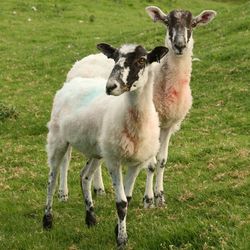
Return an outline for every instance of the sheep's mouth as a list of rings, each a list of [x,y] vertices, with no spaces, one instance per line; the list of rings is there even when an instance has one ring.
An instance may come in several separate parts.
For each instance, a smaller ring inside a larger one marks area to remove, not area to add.
[[[174,54],[177,56],[182,56],[184,54],[185,50],[186,49],[178,50],[173,48]]]
[[[179,55],[183,55],[183,51],[175,51],[175,54],[181,56]]]

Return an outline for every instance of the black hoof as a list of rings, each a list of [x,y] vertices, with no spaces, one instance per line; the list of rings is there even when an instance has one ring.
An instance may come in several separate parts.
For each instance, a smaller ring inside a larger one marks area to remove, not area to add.
[[[52,214],[45,214],[43,218],[43,228],[47,230],[51,229],[52,227],[52,223],[53,219]]]
[[[97,223],[94,212],[92,211],[86,211],[86,220],[85,220],[88,227],[92,227],[93,226]]]

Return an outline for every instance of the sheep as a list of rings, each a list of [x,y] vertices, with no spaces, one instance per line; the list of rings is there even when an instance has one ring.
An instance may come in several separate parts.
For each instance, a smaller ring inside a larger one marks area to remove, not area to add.
[[[194,28],[209,23],[216,16],[216,12],[212,10],[204,10],[199,15],[194,17],[190,11],[180,10],[174,10],[166,14],[159,8],[154,6],[150,6],[145,9],[154,22],[159,22],[163,24],[167,27],[167,32],[165,40],[165,46],[169,48],[169,52],[163,59],[160,64],[155,66],[154,93],[153,98],[156,109],[159,115],[160,123],[160,148],[157,157],[156,171],[157,169],[154,193],[151,188],[146,189],[144,197],[144,207],[151,207],[154,203],[154,197],[157,206],[164,206],[165,202],[163,182],[164,169],[167,161],[168,153],[168,148],[171,135],[179,129],[182,122],[192,106],[192,98],[190,86],[190,82],[192,67],[192,57],[193,43],[192,32]],[[146,187],[152,187],[153,178],[155,167],[153,163],[148,166],[148,171]]]
[[[113,59],[115,63],[106,85],[106,95],[104,90],[100,92],[100,85],[106,83],[106,79],[88,78],[75,78],[69,82],[65,83],[55,96],[50,121],[48,125],[49,131],[47,141],[48,162],[50,167],[46,206],[43,221],[43,227],[49,230],[52,226],[52,205],[59,168],[62,163],[66,165],[69,158],[70,147],[74,147],[89,159],[80,174],[81,185],[86,207],[86,225],[91,226],[96,224],[94,209],[90,187],[94,172],[98,166],[100,159],[104,159],[112,179],[115,191],[118,222],[116,229],[116,238],[118,246],[123,246],[127,243],[126,218],[128,202],[131,198],[135,180],[141,168],[157,154],[159,147],[159,136],[160,132],[158,116],[153,103],[153,73],[150,68],[153,63],[159,61],[169,50],[165,47],[157,47],[148,53],[141,45],[124,45],[118,49],[103,43],[97,45],[99,50],[108,57]],[[124,188],[121,167],[122,162],[129,165]]]
[[[160,149],[157,155],[157,165],[153,162],[149,164],[148,169],[144,199],[144,208],[154,207],[154,198],[156,206],[162,207],[165,203],[163,184],[163,179],[164,171],[168,156],[168,148],[171,135],[179,129],[181,123],[186,116],[190,109],[192,104],[192,98],[190,86],[190,82],[192,67],[192,57],[193,43],[192,32],[194,28],[208,23],[214,19],[216,12],[212,10],[204,10],[197,16],[193,16],[190,11],[180,10],[174,10],[166,14],[159,8],[154,6],[148,6],[146,11],[154,22],[159,22],[167,27],[167,32],[165,40],[165,46],[169,48],[169,53],[165,56],[161,62],[154,67],[155,74],[154,87],[154,102],[156,109],[159,114],[161,131],[160,136]],[[68,74],[67,78],[75,77],[79,75],[84,76],[88,76],[88,56],[75,64]],[[90,56],[91,60],[95,60],[95,65],[102,67],[102,75],[109,74],[111,65],[109,60],[105,58],[103,61],[98,54]],[[153,192],[153,176],[156,168],[156,177],[155,186]],[[94,75],[98,76],[99,72],[95,72]],[[98,173],[100,176],[100,169]]]
[[[99,78],[108,79],[111,71],[114,66],[114,60],[105,56],[104,54],[100,53],[99,54],[91,55],[85,57],[81,60],[76,62],[68,73],[67,75],[66,82],[70,82],[73,78],[77,77],[90,78],[94,78],[98,77]],[[68,154],[68,160],[61,164],[60,173],[60,184],[58,192],[58,197],[60,201],[65,202],[68,200],[68,187],[67,178],[69,163],[71,156],[71,151]],[[102,195],[105,194],[104,184],[103,184],[101,168],[101,163],[97,168],[94,174],[93,179],[94,192],[98,195]],[[102,91],[106,83],[104,82],[97,87]]]
[[[76,62],[67,75],[66,82],[70,81],[76,77],[90,78],[94,78],[98,77],[99,78],[108,79],[111,71],[114,66],[114,60],[105,56],[104,54],[100,53],[99,54],[91,55],[85,57],[81,60]],[[69,163],[71,157],[71,153],[69,149],[68,157],[67,161],[65,161],[61,164],[60,171],[60,184],[58,192],[58,197],[60,201],[65,202],[68,200],[68,187],[67,178]],[[101,168],[101,164],[97,168],[94,174],[93,179],[94,192],[98,195],[102,195],[105,194],[104,184],[103,184]],[[100,84],[101,85],[97,86],[101,93],[105,87],[106,83],[100,80]],[[84,68],[84,71],[81,70]],[[98,71],[98,76],[97,74]]]

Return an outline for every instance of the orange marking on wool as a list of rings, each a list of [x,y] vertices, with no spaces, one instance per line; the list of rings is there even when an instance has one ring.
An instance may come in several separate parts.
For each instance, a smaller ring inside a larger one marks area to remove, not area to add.
[[[122,138],[123,136],[122,142],[123,146],[123,150],[125,150],[126,154],[134,154],[134,152],[136,149],[137,145],[137,141],[135,137],[131,135],[131,133],[129,132],[127,127],[126,126],[122,132]]]
[[[128,111],[129,119],[130,119],[135,122],[137,122],[135,123],[139,122],[139,112],[136,110],[132,108],[131,107]]]
[[[140,114],[138,111],[138,110],[132,108],[128,110],[128,115],[127,119],[128,119],[122,132],[124,139],[128,141],[131,144],[128,149],[127,147],[126,150],[128,150],[130,154],[136,153],[138,149],[139,137],[138,139],[138,134],[131,131],[130,130],[129,126],[135,127],[139,128],[141,125],[141,119]],[[128,123],[131,122],[131,124]],[[132,145],[133,148],[131,148]],[[124,143],[126,144],[125,141]],[[128,144],[126,145],[128,146]]]

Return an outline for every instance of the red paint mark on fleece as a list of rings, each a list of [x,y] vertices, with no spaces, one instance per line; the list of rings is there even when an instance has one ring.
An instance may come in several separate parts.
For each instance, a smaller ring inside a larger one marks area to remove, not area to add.
[[[178,97],[178,93],[179,94],[176,90],[177,89],[173,89],[172,94],[172,96],[177,97]]]
[[[189,80],[186,78],[182,79],[181,78],[180,83],[183,85],[185,85],[189,83]]]
[[[168,93],[167,98],[167,100],[173,103],[176,102],[179,96],[179,92],[174,88],[171,88]]]

